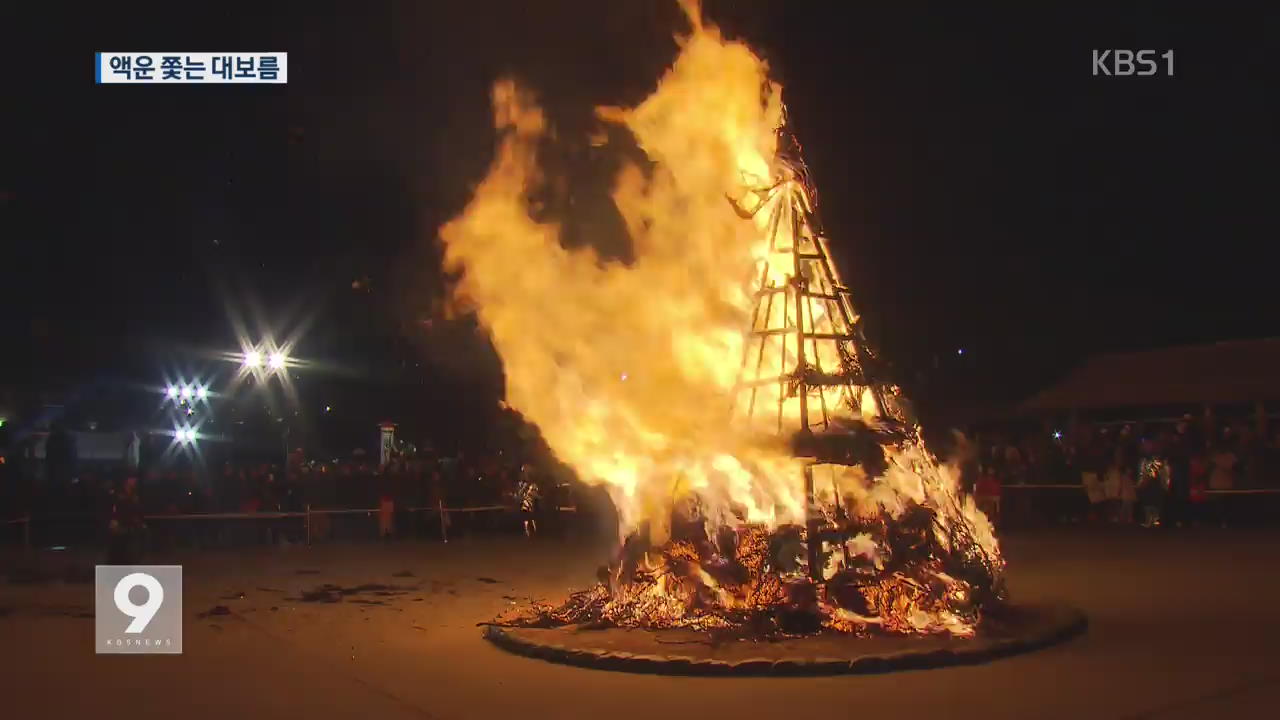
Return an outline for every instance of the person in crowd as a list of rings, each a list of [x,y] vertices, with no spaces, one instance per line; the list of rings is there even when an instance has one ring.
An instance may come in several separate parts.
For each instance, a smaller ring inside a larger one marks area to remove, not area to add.
[[[1077,461],[1080,479],[1090,505],[1088,520],[1092,522],[1101,522],[1105,516],[1106,491],[1103,485],[1104,465],[1102,458],[1100,440],[1087,434],[1077,453]]]
[[[1026,470],[1023,455],[1016,444],[1011,442],[1004,447],[1004,465],[1007,482],[1011,484],[1026,484]]]
[[[1021,445],[1020,452],[1024,477],[1023,482],[1028,483],[1043,482],[1044,478],[1042,474],[1043,470],[1044,454],[1043,450],[1037,446],[1039,435],[1024,439]]]
[[[337,484],[338,470],[327,464],[321,464],[311,476],[311,485],[307,494],[311,508],[321,510],[334,509],[337,504]],[[317,540],[329,539],[331,533],[331,514],[321,512],[310,516],[312,539]]]
[[[214,493],[217,502],[216,507],[219,512],[230,512],[234,510],[236,504],[234,500],[235,478],[236,469],[230,461],[224,462],[219,474],[215,479],[216,485]]]
[[[1115,448],[1104,482],[1106,493],[1111,502],[1113,512],[1112,517],[1113,522],[1126,525],[1134,522],[1134,505],[1137,498],[1134,471],[1126,448],[1122,445]]]
[[[476,474],[473,468],[471,459],[459,451],[456,462],[454,466],[455,470],[452,477],[446,477],[446,490],[445,503],[446,507],[461,508],[471,506]],[[465,535],[470,529],[470,513],[450,513],[445,516],[451,534]]]
[[[256,468],[240,469],[238,476],[238,512],[247,513],[256,512],[260,503],[258,487],[261,481]]]
[[[274,465],[263,466],[262,473],[262,480],[259,490],[259,503],[258,507],[260,512],[275,512],[279,510],[279,467]],[[260,526],[262,535],[268,545],[274,544],[277,536],[275,524],[271,522],[262,522]]]
[[[1209,482],[1209,449],[1203,440],[1197,438],[1195,448],[1191,455],[1189,466],[1189,523],[1196,525],[1202,524],[1206,519],[1206,511],[1208,497],[1207,493]]]
[[[443,502],[445,498],[444,475],[442,470],[437,466],[430,468],[429,475],[426,486],[426,497],[424,505],[428,507],[439,507]]]
[[[278,465],[272,464],[265,474],[265,479],[262,500],[262,507],[264,511],[277,512],[282,509],[284,479],[281,469]]]
[[[497,493],[500,498],[509,498],[518,497],[518,487],[519,473],[509,468],[504,467],[500,473],[497,484]]]
[[[1162,520],[1167,527],[1184,527],[1189,524],[1190,498],[1190,464],[1193,451],[1193,441],[1191,435],[1191,416],[1185,416],[1175,427],[1175,432],[1164,441],[1164,455],[1168,466],[1169,478],[1168,486],[1164,498],[1164,507],[1162,513]]]
[[[986,460],[988,468],[993,472],[1001,479],[1007,479],[1007,475],[1004,468],[1005,462],[1005,457],[1003,447],[997,439],[988,449]]]
[[[110,526],[113,515],[115,501],[119,484],[108,477],[103,477],[99,483],[95,497],[95,502],[93,511],[97,522],[98,533],[96,538],[100,546],[110,547],[112,536],[110,530]]]
[[[126,477],[113,502],[108,529],[110,537],[107,563],[114,565],[131,565],[138,564],[143,533],[145,529],[144,510],[139,491],[137,476],[132,474]]]
[[[169,470],[163,477],[162,487],[157,488],[161,503],[160,511],[165,514],[175,514],[179,512],[178,502],[180,494],[185,494],[179,474],[176,470]]]
[[[240,471],[244,482],[241,488],[240,504],[239,511],[243,513],[251,513],[256,512],[260,503],[260,496],[259,492],[260,478],[257,468]]]
[[[1133,425],[1126,423],[1121,428],[1115,440],[1116,448],[1121,451],[1126,459],[1132,459],[1139,456],[1139,448],[1136,433]]]
[[[393,526],[402,535],[406,532],[408,525],[407,510],[410,506],[413,484],[413,461],[409,459],[401,459],[396,465],[396,471],[392,476],[389,483],[392,493],[394,506],[393,511]]]
[[[335,470],[336,474],[335,479],[336,501],[340,507],[359,507],[355,504],[356,493],[354,469],[351,463],[345,461]]]
[[[284,466],[280,480],[277,505],[280,511],[287,512],[302,512],[305,507],[306,500],[304,496],[304,477],[311,469],[302,461]],[[303,529],[297,522],[283,521],[272,521],[277,530],[277,534],[289,542],[300,543],[304,541]]]
[[[525,536],[532,539],[537,533],[537,517],[540,506],[541,492],[531,466],[527,464],[521,468],[521,476],[517,486],[517,500],[522,520],[522,525]]]
[[[980,465],[978,472],[978,478],[975,484],[975,501],[978,507],[994,525],[999,523],[1001,495],[1001,487],[999,478],[993,467],[989,465]]]
[[[176,501],[178,512],[185,514],[200,512],[203,500],[203,489],[192,470],[188,470],[181,475],[181,483],[178,487],[178,494]]]
[[[319,473],[308,463],[302,463],[298,469],[298,473],[291,487],[291,500],[289,510],[295,512],[303,511],[310,501],[308,492],[314,485],[313,476]]]
[[[379,518],[379,538],[383,540],[390,540],[394,531],[395,494],[395,481],[400,475],[399,461],[391,461],[377,477]]]
[[[1262,459],[1262,444],[1256,432],[1248,423],[1239,423],[1235,435],[1234,451],[1238,462],[1235,475],[1235,486],[1253,488],[1261,485],[1260,479]]]
[[[1138,497],[1143,509],[1143,527],[1148,528],[1158,527],[1161,523],[1161,513],[1169,483],[1169,471],[1168,462],[1161,452],[1158,443],[1150,439],[1143,441],[1143,456],[1139,463],[1137,483]]]
[[[427,487],[429,480],[427,473],[427,461],[421,457],[416,457],[407,464],[404,494],[402,498],[402,520],[401,527],[406,529],[412,527],[415,534],[419,536],[426,536],[426,510],[428,499]]]
[[[367,462],[361,462],[356,465],[353,476],[353,490],[355,494],[354,505],[363,508],[377,507],[380,497],[378,484],[379,480],[378,469]]]
[[[962,486],[965,491],[976,495],[976,485],[981,473],[981,436],[975,436],[973,443],[961,442],[957,448],[957,464],[960,469],[960,477]]]
[[[1234,488],[1239,459],[1235,451],[1233,440],[1229,436],[1217,444],[1209,458],[1209,490],[1230,490]],[[1219,494],[1214,503],[1214,513],[1216,521],[1222,526],[1227,526],[1224,510],[1226,496]]]

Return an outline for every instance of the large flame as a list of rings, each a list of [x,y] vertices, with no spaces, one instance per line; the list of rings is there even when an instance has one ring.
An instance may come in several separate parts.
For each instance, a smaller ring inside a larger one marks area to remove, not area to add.
[[[549,133],[548,120],[531,96],[510,80],[499,81],[492,92],[499,142],[492,166],[463,213],[441,229],[447,268],[460,274],[454,297],[474,308],[504,363],[508,403],[539,427],[548,445],[587,482],[607,486],[621,517],[621,537],[647,525],[651,547],[667,542],[674,504],[695,496],[708,528],[771,528],[805,522],[804,461],[796,458],[778,429],[799,430],[804,423],[800,399],[781,383],[753,383],[751,404],[775,409],[773,439],[762,439],[751,413],[739,422],[742,381],[777,377],[807,364],[829,374],[843,365],[834,341],[800,348],[784,339],[798,327],[839,338],[857,321],[850,306],[832,302],[839,290],[833,267],[812,281],[820,302],[760,305],[761,294],[786,288],[797,273],[796,252],[806,256],[825,240],[799,232],[799,216],[811,201],[804,184],[776,147],[783,118],[780,87],[769,80],[766,66],[745,44],[727,41],[686,2],[693,28],[656,90],[635,109],[599,108],[600,121],[626,126],[651,163],[644,168],[626,163],[615,179],[612,197],[634,244],[631,262],[603,258],[591,247],[565,248],[557,222],[535,220],[530,195],[543,183],[536,152]],[[886,467],[873,478],[861,467],[818,465],[809,468],[820,504],[862,517],[899,517],[915,505],[931,509],[936,546],[949,552],[958,532],[994,567],[1000,560],[989,522],[958,491],[954,475],[923,448],[914,424],[900,442],[884,447]],[[880,608],[880,621],[847,612],[834,614],[836,623],[896,622],[901,630],[969,629],[949,608],[969,590],[966,584],[931,566],[928,581],[893,575],[863,593]],[[870,387],[819,385],[803,398],[822,411],[824,423],[892,415],[895,393],[878,394]],[[613,593],[609,613],[677,618],[689,605],[673,585],[660,582]],[[742,606],[765,591],[755,584],[730,593],[697,568],[698,587],[716,589],[723,607]],[[828,580],[856,555],[877,563],[875,542],[853,538],[824,570]],[[770,328],[778,328],[779,343],[762,342]],[[944,587],[938,594],[922,589],[935,581]],[[924,594],[941,603],[935,607],[915,597]]]
[[[457,292],[476,307],[505,366],[508,403],[537,425],[551,448],[588,482],[607,484],[623,518],[623,533],[669,509],[673,491],[697,491],[721,512],[739,502],[752,522],[800,521],[804,513],[795,462],[782,447],[763,448],[726,422],[753,303],[747,283],[764,244],[761,228],[736,216],[725,192],[770,178],[781,111],[778,87],[768,84],[764,65],[744,44],[724,42],[714,30],[697,27],[656,92],[635,110],[601,110],[600,116],[626,123],[655,166],[648,174],[629,164],[619,173],[613,195],[633,241],[634,262],[603,261],[591,247],[568,250],[560,244],[560,226],[531,220],[528,194],[540,181],[535,152],[548,127],[542,111],[510,79],[497,83],[493,93],[497,129],[503,134],[493,166],[464,213],[441,230],[448,268],[464,270]]]

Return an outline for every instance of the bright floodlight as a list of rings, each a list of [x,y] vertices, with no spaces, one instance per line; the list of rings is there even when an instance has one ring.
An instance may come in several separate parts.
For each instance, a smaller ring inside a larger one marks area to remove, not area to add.
[[[244,361],[244,366],[252,368],[257,368],[261,366],[262,362],[262,357],[260,352],[256,350],[251,350],[245,354]]]
[[[274,370],[279,370],[285,367],[287,359],[283,353],[275,352],[270,355],[269,362],[269,367]]]
[[[189,386],[181,388],[181,397],[184,399],[190,399],[192,396],[192,390]]]
[[[178,442],[185,443],[194,440],[194,433],[192,430],[185,428],[178,428],[175,432],[175,436]]]
[[[175,386],[171,385],[167,387],[166,392],[167,397],[172,398],[177,398],[178,390]]]
[[[197,393],[197,397],[202,400],[207,399],[208,395],[208,391],[207,388],[202,386],[202,387],[198,388]]]

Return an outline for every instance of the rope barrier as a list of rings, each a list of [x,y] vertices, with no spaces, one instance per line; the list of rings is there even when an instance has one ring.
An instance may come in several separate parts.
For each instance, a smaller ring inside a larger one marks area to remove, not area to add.
[[[305,517],[307,513],[303,512],[286,512],[266,511],[268,512],[244,513],[202,513],[154,514],[144,515],[144,519],[151,520],[217,520],[240,519],[275,519]]]
[[[288,512],[274,511],[260,512],[184,513],[149,514],[143,516],[147,520],[269,520],[303,518],[305,523],[307,544],[311,544],[312,534],[311,516],[316,515],[370,515],[380,512],[381,508],[349,508],[319,509],[308,506],[303,512],[292,511]],[[510,505],[490,505],[455,507],[445,507],[441,501],[437,506],[405,507],[404,512],[438,512],[440,516],[442,541],[448,543],[448,515],[452,513],[469,513],[503,511],[515,511],[517,507]],[[1002,486],[1001,490],[1066,490],[1085,491],[1085,486],[1080,484],[1011,484]],[[1211,489],[1206,491],[1206,495],[1259,495],[1280,494],[1280,488],[1240,488],[1236,489]],[[0,521],[0,525],[23,525],[23,542],[25,547],[30,547],[31,516],[27,516]],[[577,506],[555,506],[554,510],[561,512],[578,512]]]
[[[148,520],[263,520],[297,518],[304,518],[307,545],[312,543],[312,515],[370,515],[381,512],[381,508],[361,508],[319,509],[308,506],[304,512],[295,512],[211,513],[167,514],[152,514],[143,516]],[[515,510],[513,506],[501,505],[494,505],[447,508],[442,503],[436,507],[408,507],[402,509],[409,512],[438,511],[441,517],[441,533],[443,542],[448,543],[446,516],[451,513],[468,513]]]

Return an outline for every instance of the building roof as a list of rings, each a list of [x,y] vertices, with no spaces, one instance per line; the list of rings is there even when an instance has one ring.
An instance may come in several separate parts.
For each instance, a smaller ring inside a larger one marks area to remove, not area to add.
[[[1023,405],[1027,410],[1092,409],[1191,404],[1233,404],[1280,398],[1280,338],[1177,347],[1139,352],[1099,355],[1090,358],[1057,383],[1034,396]]]

